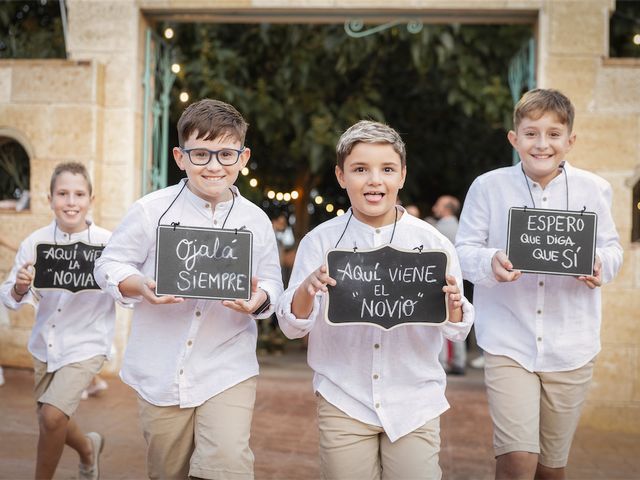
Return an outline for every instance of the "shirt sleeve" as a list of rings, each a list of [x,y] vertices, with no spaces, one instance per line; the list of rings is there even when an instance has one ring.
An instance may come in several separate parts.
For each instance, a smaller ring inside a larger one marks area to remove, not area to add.
[[[262,289],[267,292],[270,298],[270,307],[259,315],[253,316],[258,319],[269,318],[275,311],[275,306],[283,291],[283,287],[282,276],[276,239],[272,228],[268,224],[265,228],[263,243],[260,248],[253,252],[256,263],[255,271],[258,278],[258,288]]]
[[[490,287],[498,284],[491,267],[491,261],[498,249],[488,247],[489,234],[491,215],[489,202],[484,193],[483,185],[476,179],[471,186],[467,194],[460,220],[459,227],[456,237],[456,248],[464,278],[475,284]]]
[[[596,241],[596,252],[602,263],[601,277],[603,284],[611,282],[617,274],[622,265],[623,257],[623,250],[619,241],[619,237],[611,214],[612,196],[612,187],[607,183],[601,191],[601,199],[600,203],[601,207],[598,212],[598,221]]]
[[[314,299],[312,311],[308,318],[304,319],[297,318],[291,311],[291,305],[295,292],[298,287],[306,278],[310,274],[324,263],[323,252],[320,243],[307,234],[301,241],[297,252],[288,287],[278,302],[276,308],[276,312],[280,328],[287,337],[291,339],[304,337],[313,327],[320,311],[321,299],[323,293],[318,293]]]
[[[25,304],[29,303],[35,307],[36,305],[36,300],[33,295],[31,287],[18,303],[14,298],[11,293],[17,278],[17,272],[25,263],[30,262],[34,263],[34,244],[29,237],[21,243],[15,258],[12,269],[4,282],[0,288],[0,297],[4,305],[9,309],[16,310],[20,308]]]
[[[463,295],[462,302],[463,317],[461,321],[454,323],[447,321],[440,326],[441,332],[448,340],[461,342],[465,340],[469,332],[474,321],[474,315],[475,313],[473,305]],[[459,260],[452,244],[448,250],[450,261],[449,273],[455,277],[460,292],[464,293],[462,275]]]
[[[94,275],[99,286],[110,294],[117,301],[125,306],[141,301],[140,297],[133,298],[123,297],[119,289],[119,284],[127,278],[133,275],[143,275],[140,269],[147,258],[149,251],[149,243],[154,240],[151,237],[152,227],[142,205],[136,202],[113,233],[102,254],[95,262]]]

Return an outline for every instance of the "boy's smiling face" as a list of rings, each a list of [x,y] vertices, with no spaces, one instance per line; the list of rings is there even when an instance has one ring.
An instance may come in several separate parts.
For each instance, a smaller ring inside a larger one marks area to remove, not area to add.
[[[51,208],[55,215],[57,224],[60,229],[68,234],[81,232],[87,228],[86,220],[86,216],[93,199],[89,191],[89,186],[86,179],[83,175],[64,171],[57,176],[52,192],[48,196]]]
[[[572,147],[576,138],[575,134],[570,132],[567,125],[560,122],[555,114],[548,111],[538,118],[524,117],[520,123],[516,131],[509,131],[508,136],[509,141],[519,154],[523,168],[528,177],[537,182],[544,188],[554,178],[560,173],[558,167]]]
[[[214,154],[208,164],[203,166],[195,165],[190,161],[188,154],[176,146],[173,150],[174,158],[179,168],[185,171],[189,180],[187,187],[196,195],[209,202],[214,206],[218,203],[230,200],[232,195],[229,189],[235,182],[241,169],[245,167],[250,157],[250,150],[246,147],[235,164],[227,166],[221,165]],[[197,139],[198,132],[194,131],[184,143],[183,148],[187,150],[198,148],[202,148],[214,151],[225,149],[241,150],[242,146],[240,141],[231,136],[221,136],[213,140]]]
[[[355,145],[344,161],[343,167],[336,166],[335,173],[340,186],[346,190],[350,200],[354,216],[359,220],[374,227],[380,227],[392,223],[395,218],[395,207],[397,202],[398,192],[403,186],[406,174],[406,167],[402,166],[401,159],[390,144],[382,143],[361,143]]]

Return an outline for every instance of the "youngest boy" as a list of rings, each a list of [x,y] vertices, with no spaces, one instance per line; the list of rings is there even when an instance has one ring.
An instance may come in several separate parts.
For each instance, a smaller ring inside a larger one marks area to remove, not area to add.
[[[256,352],[257,329],[255,319],[268,317],[273,311],[271,304],[283,291],[276,240],[267,214],[241,196],[234,183],[251,155],[244,143],[247,124],[235,108],[223,102],[206,99],[189,105],[178,121],[179,146],[173,149],[174,160],[189,178],[173,186],[151,193],[136,202],[120,224],[96,265],[96,279],[119,301],[137,303],[121,376],[138,393],[140,414],[148,450],[148,473],[151,478],[253,478],[253,455],[249,447],[250,427],[254,405],[258,367]],[[156,231],[158,225],[176,225],[253,231],[252,291],[250,300],[220,301],[155,295]]]
[[[105,244],[110,236],[110,232],[93,224],[86,218],[94,197],[88,172],[82,164],[71,162],[57,165],[51,177],[49,199],[55,218],[48,226],[36,230],[21,243],[11,272],[0,289],[1,300],[8,308],[17,309],[29,303],[36,307],[36,320],[27,346],[34,360],[35,396],[38,405],[39,435],[35,477],[41,479],[53,477],[64,448],[65,443],[77,451],[80,457],[79,479],[98,479],[99,456],[103,446],[103,437],[94,431],[84,435],[73,417],[82,395],[109,355],[114,332],[115,308],[113,298],[99,290],[86,290],[74,293],[66,290],[41,290],[37,293],[32,286],[34,275],[33,266],[36,261],[36,246],[39,242],[63,245],[79,241],[91,244]]]
[[[494,448],[497,459],[496,478],[563,478],[572,440],[591,379],[595,358],[600,349],[601,297],[600,286],[614,278],[622,263],[622,250],[611,214],[612,187],[599,176],[572,166],[564,160],[576,140],[573,131],[574,110],[569,98],[555,90],[536,89],[525,94],[514,109],[514,129],[508,133],[508,139],[520,156],[520,164],[487,172],[473,182],[467,195],[456,239],[456,245],[465,277],[475,284],[474,303],[477,310],[477,343],[485,352],[485,381],[494,429]],[[509,207],[522,207],[595,212],[598,218],[594,276],[572,277],[540,274],[526,274],[514,269],[504,251],[507,239]]]
[[[352,206],[350,212],[319,225],[301,241],[288,288],[278,304],[277,313],[281,329],[290,338],[299,338],[309,333],[308,361],[314,372],[313,387],[318,397],[321,473],[322,478],[341,479],[437,479],[441,477],[438,456],[440,444],[439,417],[449,406],[445,397],[446,374],[437,360],[444,337],[462,342],[471,327],[474,309],[459,292],[462,282],[458,261],[452,244],[429,224],[407,214],[397,204],[398,191],[402,188],[406,175],[406,155],[404,143],[394,129],[376,122],[362,121],[349,128],[338,141],[336,175],[341,187],[346,189]],[[387,331],[374,326],[354,325],[332,326],[321,319],[328,285],[336,285],[324,266],[326,252],[336,247],[367,249],[386,244],[410,250],[418,247],[447,250],[451,261],[447,284],[443,289],[450,308],[450,320],[439,326],[404,325]]]

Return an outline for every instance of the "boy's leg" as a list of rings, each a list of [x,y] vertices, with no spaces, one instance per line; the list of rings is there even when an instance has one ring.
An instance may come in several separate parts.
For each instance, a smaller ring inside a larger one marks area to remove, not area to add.
[[[150,479],[160,478],[165,479],[186,479],[189,472],[189,463],[194,447],[194,428],[195,408],[181,408],[177,406],[155,406],[138,396],[138,405],[140,418],[147,447],[147,473]]]
[[[493,441],[496,460],[496,479],[530,478],[534,477],[539,452],[540,390],[540,379],[536,373],[529,372],[516,362],[508,357],[492,355],[485,351],[485,378],[489,407],[494,429]]]
[[[440,435],[440,419],[438,417],[427,422],[423,426],[404,436],[392,443],[386,435],[381,435],[380,446],[382,469],[382,480],[408,479],[423,480],[441,480],[442,472],[439,465]]]
[[[563,478],[573,437],[578,424],[582,407],[585,400],[592,377],[595,360],[592,360],[584,366],[571,371],[561,372],[547,372],[539,373],[542,382],[540,424],[540,444],[541,450],[536,478],[545,479]]]
[[[46,372],[47,365],[34,358],[35,396],[38,402],[39,435],[36,468],[36,478],[51,478],[54,474],[65,444],[66,443],[77,451],[83,464],[91,465],[93,461],[92,444],[81,432],[71,417],[79,405],[82,391],[90,383],[91,379],[101,367],[105,359],[105,355],[100,355],[87,360],[67,365],[54,372]]]
[[[322,396],[318,395],[317,405],[320,436],[320,461],[321,479],[326,480],[350,480],[357,479],[380,480],[381,476],[380,451],[380,437],[383,432],[383,428],[366,424],[352,418],[325,400]]]
[[[218,394],[196,408],[194,421],[195,449],[191,457],[189,473],[189,477],[211,479],[247,480],[254,478],[254,456],[249,446],[250,430],[256,394],[257,377],[252,377]]]

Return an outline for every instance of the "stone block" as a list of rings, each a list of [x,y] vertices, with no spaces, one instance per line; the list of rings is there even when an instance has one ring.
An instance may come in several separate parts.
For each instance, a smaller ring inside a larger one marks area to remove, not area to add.
[[[5,327],[0,327],[0,365],[14,367],[25,367],[29,368],[33,366],[31,354],[28,352],[27,345],[30,332],[28,330],[16,329]]]
[[[639,66],[623,68],[624,67],[603,66],[598,70],[596,89],[594,100],[595,107],[597,111],[606,112],[627,113],[635,113],[640,115],[640,64]]]
[[[577,140],[567,158],[575,165],[590,170],[606,169],[610,171],[621,170],[632,170],[637,160],[638,139],[636,137],[640,116],[625,114],[602,114],[582,113],[576,116],[574,130],[577,135]]]
[[[134,154],[134,149],[136,132],[134,128],[134,112],[129,109],[119,108],[115,109],[109,108],[105,108],[102,113],[104,118],[103,141],[102,140],[103,148],[102,157],[105,164],[112,165],[132,165],[132,154]]]
[[[95,52],[131,51],[137,49],[138,19],[140,11],[134,1],[108,0],[93,1],[89,0],[68,0],[67,4],[69,32],[68,37],[68,49],[72,58],[79,59],[92,57]]]
[[[602,350],[598,356],[592,382],[589,398],[589,402],[598,405],[605,405],[611,403],[631,402],[633,391],[633,381],[636,375],[632,368],[635,364],[635,348],[626,344],[612,343],[604,343]]]
[[[571,57],[560,55],[551,55],[547,57],[545,67],[545,78],[542,87],[557,89],[566,93],[570,96],[572,102],[578,112],[586,110],[590,107],[596,87],[597,75],[600,63],[600,59],[596,57]]]
[[[606,431],[614,431],[622,433],[636,433],[640,432],[640,404],[618,405],[614,403],[607,405],[599,405],[587,403],[583,411],[581,419],[581,425],[587,426]]]
[[[640,297],[633,288],[617,288],[615,283],[604,287],[602,307],[603,317],[601,332],[601,342],[609,348],[614,345],[638,345],[640,342]]]
[[[138,107],[138,100],[139,96],[138,87],[141,83],[141,76],[144,68],[138,68],[135,52],[99,52],[95,53],[91,52],[91,57],[96,59],[102,67],[102,74],[97,80],[97,84],[101,86],[102,90],[100,91],[99,104],[111,108],[134,108]]]
[[[0,61],[0,103],[6,103],[10,102],[11,97],[12,81],[12,67],[8,65],[4,66]]]
[[[81,103],[94,103],[96,99],[97,68],[95,63],[87,61],[82,62],[68,61],[40,61],[15,63],[12,74],[12,88],[11,97],[12,101],[20,103],[24,102],[31,103],[51,104],[68,103],[74,104]]]
[[[608,43],[607,39],[609,16],[609,2],[601,0],[563,0],[559,1],[548,1],[546,11],[548,18],[548,41],[547,46],[549,54],[572,55],[583,55],[599,57],[608,55],[606,49]]]

